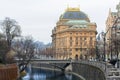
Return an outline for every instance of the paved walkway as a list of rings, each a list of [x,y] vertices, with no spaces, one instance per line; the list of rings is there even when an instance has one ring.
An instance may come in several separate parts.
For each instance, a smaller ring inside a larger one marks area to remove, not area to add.
[[[109,64],[108,66],[107,64],[106,73],[106,77],[107,79],[105,80],[120,80],[120,68],[116,68]]]

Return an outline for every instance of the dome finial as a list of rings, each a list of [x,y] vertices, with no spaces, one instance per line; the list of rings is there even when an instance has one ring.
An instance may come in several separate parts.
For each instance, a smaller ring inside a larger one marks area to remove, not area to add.
[[[80,5],[78,5],[79,11],[80,9]]]
[[[67,4],[67,8],[69,8],[69,4]]]
[[[78,8],[67,7],[66,11],[80,11],[80,9]]]

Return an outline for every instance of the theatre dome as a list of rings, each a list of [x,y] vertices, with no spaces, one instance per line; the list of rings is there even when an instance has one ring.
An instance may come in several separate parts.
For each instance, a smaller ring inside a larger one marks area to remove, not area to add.
[[[85,20],[89,22],[90,22],[89,18],[88,17],[84,12],[80,11],[80,9],[78,8],[67,8],[65,12],[60,16],[60,19],[68,19],[81,20]]]

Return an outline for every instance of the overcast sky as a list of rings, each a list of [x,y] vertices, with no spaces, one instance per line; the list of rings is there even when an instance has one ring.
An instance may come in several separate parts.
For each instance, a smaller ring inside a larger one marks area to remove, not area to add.
[[[119,2],[119,0],[0,0],[0,20],[4,20],[6,16],[7,17],[10,17],[11,19],[15,19],[19,24],[20,25],[22,30],[22,34],[23,36],[32,35],[35,40],[37,41],[37,40],[41,41],[45,43],[51,42],[52,38],[51,39],[52,30],[56,24],[56,23],[58,20],[60,15],[64,12],[68,5],[70,6],[68,7],[80,7],[80,10],[86,13],[89,17],[91,21],[91,22],[95,22],[97,24],[97,28],[98,32],[99,32],[105,29],[105,22],[108,15],[109,9],[110,7],[113,12],[115,11],[116,13],[116,6]]]

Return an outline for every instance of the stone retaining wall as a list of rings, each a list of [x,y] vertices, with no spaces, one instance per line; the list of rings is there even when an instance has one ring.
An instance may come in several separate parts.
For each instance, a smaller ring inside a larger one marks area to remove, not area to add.
[[[72,63],[72,68],[73,72],[77,73],[78,74],[85,78],[87,80],[106,80],[104,73],[102,70],[94,66],[80,63]]]
[[[81,60],[81,62],[77,61],[79,62],[73,62],[71,63],[72,67],[72,72],[76,73],[80,75],[87,80],[106,80],[104,71],[104,68],[103,69],[103,70],[101,68],[102,68],[102,65],[101,67],[100,69],[100,66],[99,65],[94,66],[96,65],[91,64],[93,63],[87,63],[89,62],[85,63],[84,61],[84,64]],[[32,66],[45,67],[55,69],[59,69],[57,68],[53,66],[52,67],[53,63],[51,66],[51,62],[50,64],[42,63],[32,63]],[[57,63],[53,65],[57,65],[62,67],[66,64],[64,63]],[[103,64],[103,67],[105,66]],[[99,66],[98,68],[97,66]]]

